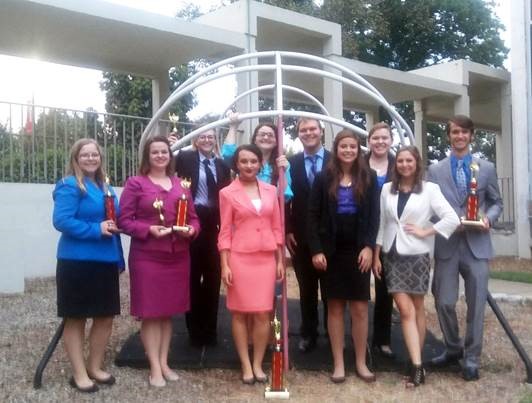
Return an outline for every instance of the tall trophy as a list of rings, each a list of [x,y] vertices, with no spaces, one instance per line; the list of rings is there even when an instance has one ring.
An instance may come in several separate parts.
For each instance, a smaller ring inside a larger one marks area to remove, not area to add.
[[[111,220],[116,223],[117,221],[116,217],[115,200],[115,196],[111,193],[110,188],[110,181],[108,176],[106,176],[105,181],[105,190],[104,201],[105,215],[107,220]]]
[[[281,323],[277,317],[276,311],[272,322],[272,326],[274,335],[274,349],[272,353],[271,376],[271,384],[265,388],[265,398],[270,399],[289,399],[289,394],[288,389],[284,387],[283,357],[282,341],[281,334]]]
[[[186,220],[187,218],[188,201],[187,197],[184,192],[181,197],[177,200],[176,213],[176,225],[171,226],[174,232],[189,232],[190,228],[187,224]],[[187,179],[181,179],[181,185],[183,189],[189,189],[191,185],[191,181]]]
[[[469,191],[466,200],[466,215],[463,217],[461,217],[461,223],[466,226],[485,227],[479,210],[478,187],[478,181],[479,165],[473,161],[470,166],[471,174],[471,179],[469,187]]]

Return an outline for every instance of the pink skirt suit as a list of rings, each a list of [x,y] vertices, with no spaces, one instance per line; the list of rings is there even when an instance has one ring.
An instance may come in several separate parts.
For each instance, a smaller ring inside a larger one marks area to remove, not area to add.
[[[190,240],[174,233],[159,239],[154,238],[149,232],[150,225],[160,225],[159,212],[152,206],[156,198],[163,201],[162,210],[166,226],[175,225],[177,201],[184,193],[187,198],[187,223],[199,232],[199,221],[196,215],[190,190],[181,187],[181,179],[172,177],[172,187],[169,191],[154,183],[146,176],[135,176],[128,179],[120,199],[120,214],[118,218],[119,227],[127,234],[131,236],[129,259],[131,315],[141,318],[151,318],[166,317],[189,311],[190,301],[189,291],[190,259],[189,250]]]
[[[229,250],[229,266],[232,272],[233,281],[231,286],[227,288],[227,307],[229,311],[248,312],[258,312],[271,311],[273,307],[273,300],[276,277],[276,250],[283,245],[280,212],[277,197],[277,191],[274,186],[258,181],[261,203],[261,208],[258,212],[238,178],[231,184],[220,191],[220,205],[221,223],[218,241],[218,250]]]

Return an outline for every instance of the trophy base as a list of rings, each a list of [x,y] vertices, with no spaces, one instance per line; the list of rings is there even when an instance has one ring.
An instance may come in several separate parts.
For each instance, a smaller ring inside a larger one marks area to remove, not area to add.
[[[189,232],[190,230],[191,229],[187,226],[179,226],[175,225],[171,227],[173,232]]]
[[[481,220],[467,220],[464,218],[463,218],[460,220],[462,225],[467,226],[483,228],[485,225],[483,221]]]
[[[273,391],[268,388],[267,387],[263,396],[267,399],[282,399],[284,400],[289,399],[289,393],[287,389],[286,389],[279,391]]]

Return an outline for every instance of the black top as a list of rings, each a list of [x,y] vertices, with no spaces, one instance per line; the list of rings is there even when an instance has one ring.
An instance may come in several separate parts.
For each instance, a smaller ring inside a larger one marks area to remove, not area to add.
[[[399,218],[400,218],[408,200],[411,194],[411,192],[400,192],[402,191],[398,192],[398,198],[397,213]]]
[[[316,176],[310,196],[307,223],[308,240],[311,254],[324,253],[328,255],[334,254],[336,242],[337,222],[337,201],[329,196],[328,190],[331,180],[323,170]],[[363,200],[357,202],[356,225],[352,227],[356,238],[357,252],[366,246],[374,248],[379,222],[379,193],[377,187],[376,176],[375,171],[370,170],[370,183]]]

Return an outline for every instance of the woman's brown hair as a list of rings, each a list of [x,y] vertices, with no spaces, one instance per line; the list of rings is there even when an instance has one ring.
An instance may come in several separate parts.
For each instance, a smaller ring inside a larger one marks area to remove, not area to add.
[[[268,127],[272,129],[274,133],[274,137],[276,141],[276,147],[272,151],[269,159],[267,162],[269,163],[272,170],[271,181],[271,185],[277,186],[279,175],[277,164],[276,160],[279,155],[277,146],[279,143],[278,135],[277,126],[271,122],[264,122],[258,124],[255,128],[251,138],[251,143],[255,145],[256,138],[259,132],[262,127]]]
[[[150,168],[150,164],[149,160],[151,143],[152,144],[156,142],[161,142],[166,144],[168,148],[170,161],[166,168],[166,172],[167,176],[173,176],[175,172],[173,155],[170,144],[166,136],[157,135],[146,140],[144,144],[140,161],[138,173],[140,175],[148,175]]]
[[[361,202],[370,184],[370,171],[366,161],[362,154],[360,137],[355,132],[349,129],[342,129],[335,137],[332,150],[332,153],[326,168],[327,175],[331,178],[331,183],[328,190],[329,196],[335,200],[337,197],[337,193],[343,173],[342,172],[340,162],[338,158],[338,148],[340,141],[346,138],[351,138],[356,141],[358,151],[356,159],[351,167],[352,180],[354,184],[352,188],[354,197],[357,202]]]
[[[396,160],[393,171],[390,192],[396,194],[399,190],[399,184],[401,177],[397,169],[397,163],[399,155],[403,152],[409,152],[414,157],[416,164],[416,170],[414,176],[414,183],[412,189],[412,193],[420,193],[422,190],[422,183],[423,179],[424,171],[422,160],[419,151],[415,146],[411,145],[407,145],[400,148],[396,154]]]

